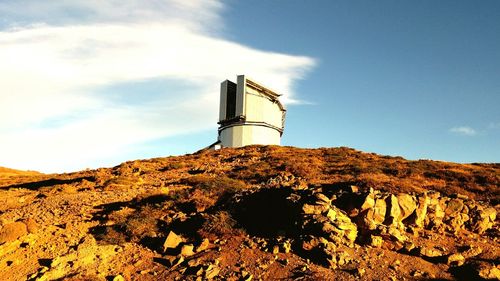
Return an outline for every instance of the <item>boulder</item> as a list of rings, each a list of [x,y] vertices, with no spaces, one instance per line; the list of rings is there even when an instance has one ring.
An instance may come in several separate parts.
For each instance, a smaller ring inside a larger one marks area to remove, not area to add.
[[[456,198],[457,199],[452,199],[447,202],[445,212],[446,216],[458,216],[464,207],[463,200]]]
[[[493,227],[496,217],[497,213],[495,209],[490,207],[491,208],[483,208],[479,206],[477,206],[473,213],[472,218],[471,230],[480,234],[484,233],[487,230]]]
[[[417,206],[414,213],[412,218],[411,223],[418,227],[423,228],[424,226],[424,221],[427,214],[427,210],[430,200],[426,193],[425,193],[418,197],[417,202]]]
[[[401,209],[399,205],[397,197],[392,194],[387,197],[386,202],[387,206],[386,223],[387,225],[398,224],[401,220],[401,213],[402,215]]]
[[[416,202],[414,197],[410,195],[405,193],[402,193],[397,195],[398,205],[399,203],[401,213],[400,215],[400,219],[403,220],[410,216],[415,210],[417,206]]]
[[[384,222],[386,214],[387,209],[387,205],[385,199],[381,198],[380,199],[376,199],[374,208],[373,209],[373,222],[376,224],[381,224]]]
[[[7,242],[11,242],[16,240],[22,236],[27,234],[28,232],[27,226],[23,222],[17,221],[18,222],[14,222],[6,224],[3,227],[0,231],[0,244],[6,243]]]
[[[371,188],[370,187],[370,191],[368,194],[365,198],[360,208],[360,210],[361,212],[373,208],[375,204],[375,194],[373,189]]]
[[[385,221],[386,209],[387,205],[385,199],[379,198],[375,198],[373,206],[367,209],[363,209],[361,213],[358,216],[362,221],[363,226],[365,229],[372,230],[376,229],[377,225],[381,224]]]

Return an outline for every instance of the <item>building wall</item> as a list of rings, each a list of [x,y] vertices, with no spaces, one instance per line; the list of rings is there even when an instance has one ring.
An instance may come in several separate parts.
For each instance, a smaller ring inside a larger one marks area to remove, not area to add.
[[[251,88],[247,87],[246,102],[245,112],[246,120],[250,122],[265,122],[276,127],[281,128],[283,124],[282,123],[282,112],[277,104],[271,101],[264,95],[259,93]]]
[[[238,125],[229,127],[221,131],[220,134],[221,145],[224,147],[238,147],[255,144],[270,145],[279,145],[281,137],[278,131],[268,127],[251,125]]]
[[[225,119],[226,113],[227,92],[228,83],[230,83],[230,81],[226,80],[221,83],[220,92],[220,97],[219,116],[219,121],[221,121]]]

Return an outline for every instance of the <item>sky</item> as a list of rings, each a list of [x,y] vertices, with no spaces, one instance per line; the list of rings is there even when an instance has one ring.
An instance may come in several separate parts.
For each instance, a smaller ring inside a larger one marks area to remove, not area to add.
[[[192,153],[216,141],[220,82],[226,79],[235,80],[237,75],[245,74],[280,93],[288,111],[282,144],[309,148],[346,146],[368,152],[402,156],[409,159],[430,159],[458,162],[500,162],[500,2],[492,0],[476,1],[342,1],[320,0],[315,1],[283,0],[264,1],[212,0],[74,0],[68,1],[0,0],[0,166],[53,173],[112,166],[128,160]]]

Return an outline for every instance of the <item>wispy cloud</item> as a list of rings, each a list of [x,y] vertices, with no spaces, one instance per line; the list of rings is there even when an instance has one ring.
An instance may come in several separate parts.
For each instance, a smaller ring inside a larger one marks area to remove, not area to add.
[[[500,122],[491,122],[489,123],[487,128],[493,130],[500,129]]]
[[[477,135],[477,131],[471,127],[467,126],[458,126],[450,129],[448,130],[452,133],[465,136],[473,136]]]
[[[218,105],[218,86],[221,81],[239,74],[247,74],[282,93],[287,102],[295,101],[292,89],[293,82],[303,77],[315,63],[310,57],[295,56],[258,50],[224,39],[218,32],[223,26],[220,15],[224,6],[218,1],[182,1],[178,0],[148,1],[129,0],[125,1],[78,1],[51,3],[30,0],[0,2],[0,16],[9,21],[0,25],[0,125],[0,165],[46,171],[66,171],[102,165],[102,159],[111,159],[132,146],[158,138],[193,132],[215,127]],[[154,92],[145,89],[139,98],[147,102],[117,101],[116,94],[102,90],[125,83],[146,83],[159,80],[165,81],[165,89]],[[185,90],[179,91],[178,86],[170,86],[169,81],[185,85]]]

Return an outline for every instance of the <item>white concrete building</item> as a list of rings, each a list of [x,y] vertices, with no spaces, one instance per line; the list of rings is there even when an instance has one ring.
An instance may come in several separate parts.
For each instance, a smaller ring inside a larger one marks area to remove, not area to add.
[[[221,83],[220,98],[219,124],[218,135],[218,143],[223,147],[238,147],[255,144],[271,145],[279,145],[284,128],[285,114],[287,112],[279,100],[280,95],[269,89],[249,79],[243,75],[238,75],[236,84],[228,80]]]

